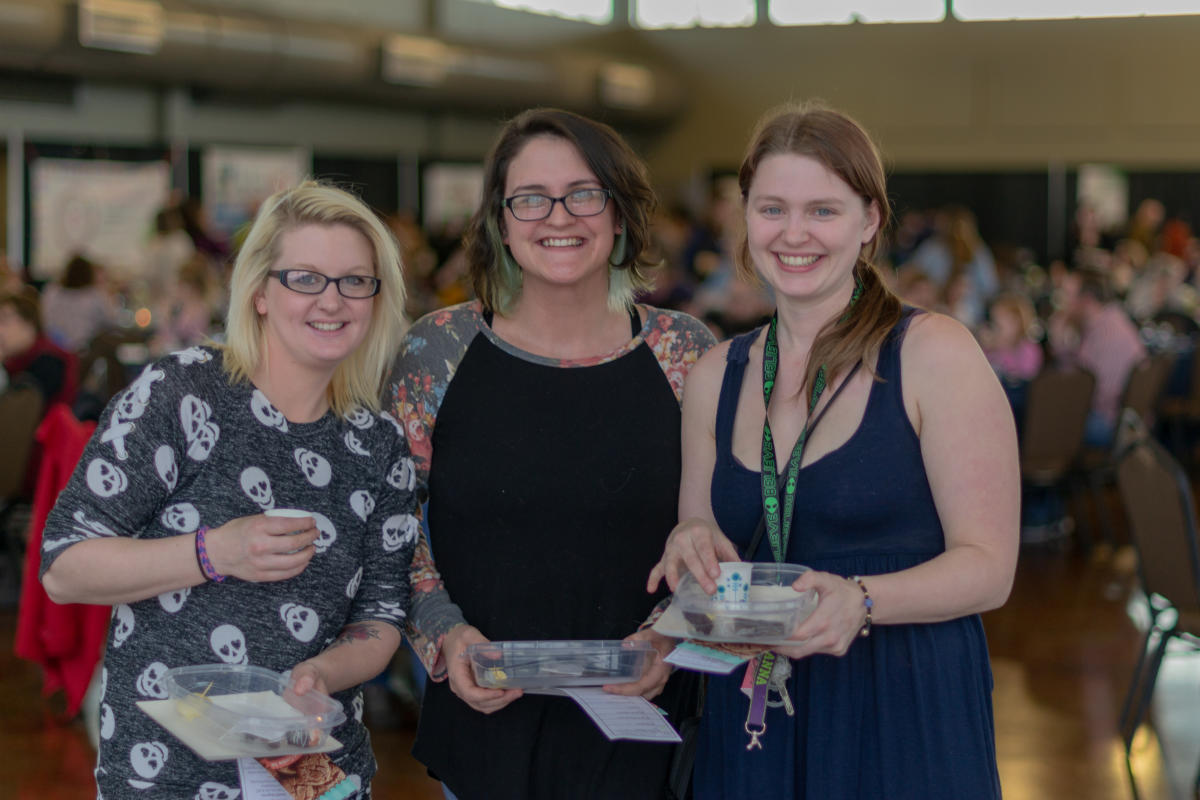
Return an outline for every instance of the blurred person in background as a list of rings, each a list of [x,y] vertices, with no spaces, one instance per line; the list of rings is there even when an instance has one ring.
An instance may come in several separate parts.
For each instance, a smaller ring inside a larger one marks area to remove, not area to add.
[[[0,295],[0,354],[10,385],[26,383],[37,388],[43,397],[43,414],[52,403],[64,403],[70,406],[74,401],[77,389],[76,357],[53,342],[44,330],[38,293],[33,287],[27,286],[19,290]]]
[[[957,318],[969,327],[974,327],[982,320],[987,301],[997,291],[998,283],[993,256],[979,234],[974,214],[964,207],[951,205],[941,209],[936,216],[935,232],[918,246],[905,264],[919,268],[929,276],[942,292],[943,300],[949,295],[954,306],[947,309]]]
[[[1078,274],[1078,280],[1067,282],[1061,309],[1048,320],[1048,331],[1051,353],[1060,363],[1083,367],[1095,374],[1096,384],[1085,431],[1085,443],[1095,447],[1107,447],[1111,444],[1119,411],[1119,404],[1130,370],[1148,354],[1136,327],[1124,309],[1114,298],[1106,277],[1100,273],[1089,271]]]
[[[59,280],[45,287],[42,297],[42,308],[47,333],[55,343],[67,350],[78,353],[86,349],[96,335],[117,324],[118,307],[104,277],[102,269],[85,257],[78,254],[69,260]]]

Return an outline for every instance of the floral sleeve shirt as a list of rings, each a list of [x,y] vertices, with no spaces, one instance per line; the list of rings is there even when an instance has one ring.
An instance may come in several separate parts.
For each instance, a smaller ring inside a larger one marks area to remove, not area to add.
[[[458,367],[474,339],[482,335],[501,348],[538,363],[566,368],[598,365],[620,357],[644,344],[650,348],[680,403],[686,375],[699,358],[716,342],[704,324],[682,312],[639,306],[646,316],[640,332],[622,347],[610,353],[586,359],[564,360],[546,358],[522,351],[496,336],[484,319],[480,302],[472,301],[430,313],[416,322],[405,337],[384,399],[392,414],[404,426],[415,466],[418,495],[424,501],[433,457],[432,438],[438,411]],[[450,628],[466,622],[460,610],[451,602],[434,563],[426,535],[420,535],[409,571],[412,594],[412,610],[404,626],[413,648],[434,680],[443,680],[447,672],[441,654],[442,641]]]

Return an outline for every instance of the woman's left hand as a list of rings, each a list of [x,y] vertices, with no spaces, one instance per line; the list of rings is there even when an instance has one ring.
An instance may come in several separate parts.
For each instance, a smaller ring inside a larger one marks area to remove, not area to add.
[[[329,694],[325,678],[318,667],[311,661],[304,661],[294,667],[291,671],[291,689],[297,696],[301,696],[310,691],[315,690],[323,694]]]
[[[650,629],[646,629],[627,636],[625,641],[647,641],[653,644],[656,652],[652,656],[653,660],[640,680],[635,682],[609,685],[603,687],[606,692],[629,696],[641,696],[651,701],[662,692],[674,668],[663,660],[675,647],[675,640],[664,636]]]
[[[794,646],[771,647],[774,651],[791,658],[801,658],[816,654],[844,655],[861,631],[865,618],[864,594],[854,581],[828,572],[811,571],[804,574],[791,585],[798,593],[816,589],[819,603],[814,613],[800,624],[789,638],[798,641]]]

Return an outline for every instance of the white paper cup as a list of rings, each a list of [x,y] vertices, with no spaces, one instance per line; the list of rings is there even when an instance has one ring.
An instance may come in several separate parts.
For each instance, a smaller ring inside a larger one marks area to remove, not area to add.
[[[265,511],[264,514],[270,517],[276,517],[297,519],[314,517],[311,512],[299,509],[285,508],[273,508]],[[300,533],[302,529],[288,532],[291,534],[296,534]]]
[[[716,598],[720,601],[741,603],[748,602],[753,565],[747,562],[721,562],[719,565],[721,573],[719,578]]]

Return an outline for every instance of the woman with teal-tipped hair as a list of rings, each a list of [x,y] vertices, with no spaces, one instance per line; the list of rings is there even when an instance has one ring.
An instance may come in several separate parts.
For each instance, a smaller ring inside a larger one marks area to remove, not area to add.
[[[669,649],[657,633],[635,633],[659,598],[644,592],[644,576],[655,562],[675,521],[680,472],[680,404],[683,378],[713,340],[706,328],[691,316],[634,303],[635,291],[647,285],[649,220],[654,200],[642,162],[611,128],[568,112],[536,108],[508,122],[487,161],[481,204],[467,231],[466,250],[477,299],[430,314],[415,324],[402,345],[389,399],[412,439],[419,492],[428,497],[428,524],[438,571],[423,550],[412,570],[415,601],[408,632],[434,680],[427,686],[414,753],[458,798],[661,798],[673,747],[664,744],[609,741],[570,699],[479,687],[462,655],[467,645],[484,641],[648,638]],[[641,682],[612,689],[651,697],[669,710],[682,691],[660,659]]]

